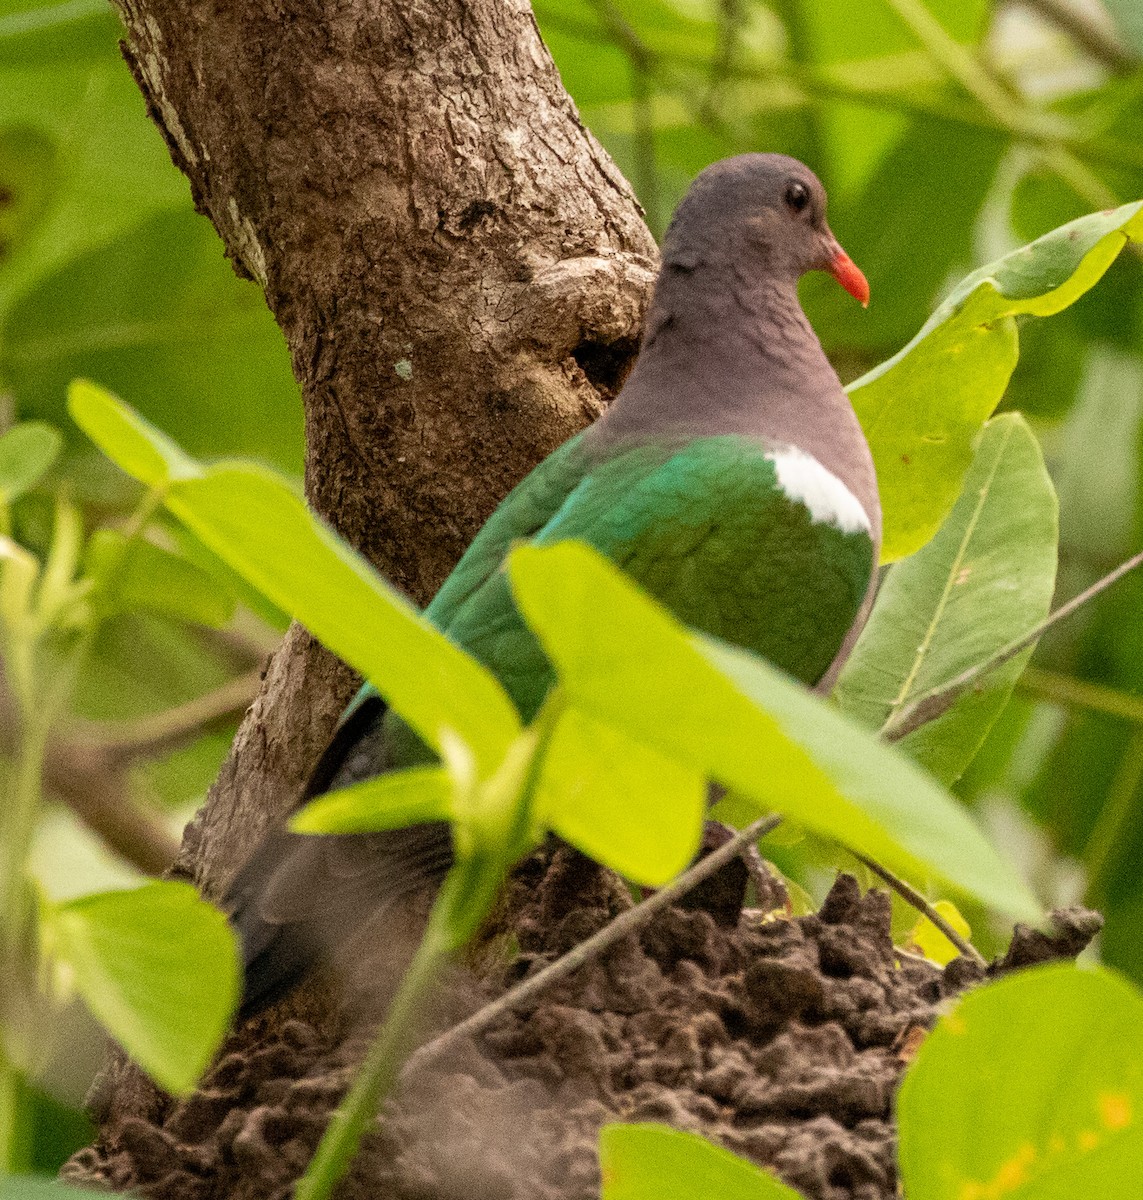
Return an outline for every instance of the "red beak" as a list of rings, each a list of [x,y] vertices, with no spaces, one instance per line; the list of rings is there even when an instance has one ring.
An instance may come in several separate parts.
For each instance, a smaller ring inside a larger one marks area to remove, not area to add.
[[[842,249],[838,245],[836,253],[829,265],[828,269],[841,286],[864,306],[868,306],[870,295],[869,283],[863,273]]]

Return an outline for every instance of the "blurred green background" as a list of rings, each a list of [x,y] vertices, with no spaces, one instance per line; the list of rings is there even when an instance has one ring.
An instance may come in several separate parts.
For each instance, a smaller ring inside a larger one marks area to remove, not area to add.
[[[828,186],[833,230],[870,279],[874,301],[865,313],[823,275],[805,280],[804,304],[845,381],[895,352],[922,324],[937,299],[964,273],[1075,216],[1143,196],[1143,7],[1138,0],[1023,0],[534,0],[539,23],[581,114],[635,185],[656,235],[691,178],[712,159],[747,150],[780,150],[808,161]],[[50,532],[52,493],[65,488],[93,525],[127,509],[131,487],[67,428],[64,386],[79,374],[110,387],[197,455],[248,455],[300,474],[303,418],[284,343],[254,285],[235,278],[209,222],[198,216],[117,50],[118,24],[104,0],[0,0],[0,430],[31,416],[57,425],[69,449],[46,483],[15,507],[17,540],[42,549]],[[1102,957],[1143,980],[1143,577],[1130,579],[1050,635],[959,789],[1051,905],[1082,900],[1106,912]],[[1060,603],[1143,545],[1139,464],[1143,394],[1143,262],[1125,253],[1090,295],[1054,319],[1027,326],[1006,406],[1024,410],[1042,439],[1062,503]],[[128,731],[144,718],[214,691],[252,668],[276,637],[274,624],[244,609],[221,631],[183,620],[169,611],[128,611],[109,622],[77,692],[75,719]],[[177,827],[203,795],[225,753],[234,725],[223,722],[190,746],[134,769],[134,793]],[[56,896],[83,893],[126,875],[63,808],[48,814],[36,853],[42,884]],[[77,1128],[59,1115],[60,1138],[37,1151],[41,1167],[53,1167]]]

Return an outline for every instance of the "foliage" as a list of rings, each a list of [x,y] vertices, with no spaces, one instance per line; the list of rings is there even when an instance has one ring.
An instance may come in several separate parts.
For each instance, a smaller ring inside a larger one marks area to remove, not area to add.
[[[684,1195],[695,1200],[797,1200],[798,1193],[778,1182],[774,1177],[696,1135],[650,1124],[606,1125],[600,1137],[600,1163],[603,1183],[600,1200],[654,1200],[665,1195]]]
[[[767,792],[758,763],[704,738],[700,712],[664,711],[672,695],[646,688],[637,698],[692,733],[677,746],[589,685],[590,648],[569,644],[564,701],[523,732],[493,682],[311,522],[289,485],[255,465],[202,467],[139,425],[134,469],[167,494],[168,510],[155,504],[93,452],[64,417],[65,386],[75,375],[111,387],[194,454],[234,453],[297,472],[301,461],[300,407],[280,336],[254,287],[234,278],[208,225],[195,213],[115,47],[118,25],[101,0],[0,0],[0,619],[7,673],[37,736],[7,748],[12,792],[23,798],[3,829],[7,861],[19,862],[31,836],[39,800],[29,766],[77,719],[109,745],[145,744],[153,720],[167,729],[183,702],[225,695],[270,642],[267,629],[297,611],[416,721],[444,762],[336,796],[298,820],[313,828],[386,827],[427,815],[446,816],[469,851],[437,914],[443,933],[430,952],[455,944],[466,929],[461,901],[479,909],[503,864],[548,827],[637,881],[669,879],[688,860],[696,838],[704,775],[732,779],[739,792],[724,804],[745,821],[766,803],[797,811],[817,833],[896,856],[897,862],[1027,912],[1027,900],[1006,863],[1020,857],[1041,903],[1087,895],[1109,918],[1102,950],[1107,959],[1143,979],[1143,582],[1130,581],[1078,621],[1053,632],[1022,676],[1024,655],[902,742],[897,752],[877,745],[851,722],[783,686],[764,666],[685,637],[598,564],[524,555],[512,569],[525,588],[529,572],[595,571],[675,666],[717,691],[790,771],[790,788]],[[824,277],[807,280],[802,297],[827,349],[850,385],[878,459],[892,560],[881,600],[837,693],[842,711],[870,727],[887,721],[1042,620],[1053,584],[1055,502],[1039,446],[1061,499],[1059,597],[1070,596],[1138,547],[1140,418],[1143,416],[1139,253],[1118,251],[1138,233],[1142,50],[1135,0],[1108,0],[1119,41],[1085,27],[1050,33],[982,0],[535,0],[554,57],[586,121],[621,164],[659,231],[672,204],[707,161],[747,149],[785,150],[812,163],[831,192],[831,225],[871,280],[874,304],[861,314]],[[192,965],[205,953],[218,966],[217,1009],[178,1051],[154,1028],[119,941],[76,935],[77,913],[117,913],[101,929],[131,929],[133,892],[61,904],[10,887],[5,955],[57,949],[56,979],[69,974],[97,1012],[169,1087],[186,1086],[214,1040],[234,993],[213,917],[204,907],[178,928]],[[131,773],[131,791],[169,808],[202,794],[228,744],[210,722],[187,727],[178,750]],[[284,513],[279,538],[266,538],[252,587],[235,570],[244,520]],[[297,543],[319,557],[338,587],[310,594],[297,574],[267,578]],[[987,828],[1007,830],[1001,856],[901,750],[962,794]],[[832,860],[813,840],[782,848],[782,865],[803,883]],[[375,632],[399,637],[418,667],[403,681],[396,660],[376,655]],[[358,599],[353,620],[341,620],[327,603],[333,590]],[[992,1181],[1014,1142],[964,1179]],[[140,991],[180,987],[178,975],[154,975]],[[1096,1012],[1116,1011],[1106,990],[1086,996]],[[219,502],[222,488],[237,487],[248,508]]]
[[[901,1174],[909,1200],[951,1200],[955,1197],[1009,1194],[1036,1200],[1087,1194],[1108,1197],[1128,1196],[1136,1188],[1143,1159],[1143,994],[1113,972],[1079,970],[1069,964],[1024,971],[967,995],[924,1042],[901,1087],[898,1102]]]
[[[234,941],[223,914],[203,903],[189,883],[151,883],[132,890],[91,895],[62,905],[47,906],[41,916],[42,937],[49,956],[57,989],[65,992],[74,987],[108,1031],[169,1093],[189,1092],[215,1053],[237,1004],[241,970]]]
[[[908,1200],[983,1200],[987,1197],[1018,1196],[1022,1200],[1059,1200],[1080,1194],[1123,1199],[1136,1193],[1143,1154],[1143,1031],[1143,993],[1109,971],[1082,971],[1067,963],[1025,971],[968,994],[923,1043],[900,1089],[897,1106],[902,1184]],[[658,1126],[613,1124],[603,1128],[600,1145],[604,1200],[641,1200],[657,1196],[790,1198],[799,1195],[756,1168],[699,1137]]]
[[[890,569],[882,583],[876,607],[839,679],[836,692],[841,707],[872,728],[882,728],[921,695],[941,687],[1003,645],[1013,641],[1046,619],[1055,582],[1058,533],[1056,498],[1036,440],[1019,414],[1005,414],[991,420],[981,433],[961,497],[935,537],[921,551]],[[904,743],[913,757],[948,784],[964,771],[1009,695],[1027,660],[1027,652],[988,677],[983,688],[964,697],[950,711],[907,736]]]
[[[63,1000],[74,990],[123,1046],[172,1093],[187,1091],[219,1046],[237,999],[239,968],[233,936],[222,916],[185,884],[163,883],[56,904],[37,894],[25,871],[41,805],[41,778],[51,732],[70,701],[76,678],[103,623],[129,593],[132,580],[139,603],[154,603],[155,582],[147,564],[182,561],[139,540],[155,501],[147,494],[128,533],[102,529],[85,545],[82,517],[62,493],[56,499],[51,538],[42,561],[8,536],[0,537],[0,657],[5,669],[4,709],[11,713],[6,734],[11,740],[0,837],[0,1161],[6,1169],[20,1160],[19,1142],[27,1094],[23,1077],[49,1047],[51,1006],[40,993],[51,978],[50,999]],[[0,445],[21,447],[28,453],[5,460],[4,495],[13,501],[52,465],[59,439],[36,423],[16,425]]]

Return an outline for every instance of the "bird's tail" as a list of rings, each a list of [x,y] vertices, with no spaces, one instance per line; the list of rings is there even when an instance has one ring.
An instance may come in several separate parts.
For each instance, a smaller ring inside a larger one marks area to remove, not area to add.
[[[439,822],[374,834],[310,836],[279,829],[269,834],[238,873],[223,902],[242,944],[246,980],[239,1017],[247,1017],[285,994],[319,963],[333,963],[341,946],[399,902],[441,882],[453,861],[450,826]],[[386,769],[384,704],[374,695],[358,705],[340,728],[314,771],[300,804],[327,791],[371,777]]]

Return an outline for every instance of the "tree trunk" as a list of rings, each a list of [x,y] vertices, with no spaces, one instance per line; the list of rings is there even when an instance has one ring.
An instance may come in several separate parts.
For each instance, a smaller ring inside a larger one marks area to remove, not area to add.
[[[237,269],[257,279],[286,335],[307,408],[307,491],[312,505],[419,603],[428,599],[499,498],[540,459],[602,410],[635,350],[657,255],[629,188],[575,114],[523,0],[191,0],[118,0],[129,31],[125,54],[201,210],[213,220]],[[973,980],[971,968],[896,960],[887,898],[842,875],[819,914],[771,922],[740,914],[743,883],[725,876],[540,998],[430,1066],[409,1071],[338,1195],[355,1200],[471,1200],[478,1196],[591,1200],[600,1189],[595,1139],[605,1119],[656,1120],[703,1132],[779,1173],[812,1200],[891,1200],[897,1193],[891,1099],[909,1050],[948,996]],[[126,1188],[157,1200],[257,1200],[284,1197],[311,1154],[361,1050],[337,1028],[319,983],[241,1029],[195,1095],[173,1105],[120,1057],[103,1078],[100,1139],[64,1168],[69,1180]],[[206,805],[186,835],[176,870],[217,896],[267,824],[294,802],[354,683],[349,671],[294,627],[277,653]],[[632,903],[625,886],[574,851],[548,846],[517,869],[502,901],[513,937],[475,950],[471,968],[425,1018],[431,1029],[565,951]],[[1068,954],[1092,934],[1086,929],[1048,950]]]
[[[427,602],[498,500],[545,455],[600,412],[634,351],[658,254],[630,188],[578,117],[523,0],[349,0],[345,3],[253,0],[118,0],[127,28],[125,55],[201,211],[213,221],[237,270],[258,280],[287,339],[306,410],[306,489],[311,505],[416,602]],[[354,684],[351,674],[296,628],[279,651],[209,800],[186,839],[176,869],[216,896],[268,822],[292,804]]]

